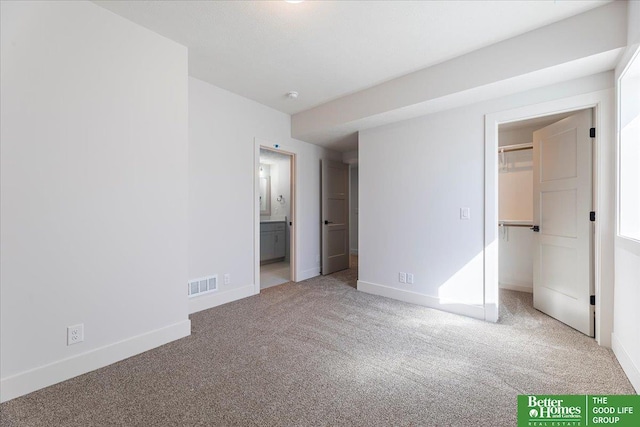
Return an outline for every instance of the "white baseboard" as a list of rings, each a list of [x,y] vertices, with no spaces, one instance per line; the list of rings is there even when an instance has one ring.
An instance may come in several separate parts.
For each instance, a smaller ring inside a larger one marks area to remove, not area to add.
[[[211,308],[234,301],[251,296],[256,294],[255,286],[253,285],[248,285],[238,288],[225,291],[218,291],[198,297],[197,296],[189,299],[189,313],[192,314],[196,312]]]
[[[189,335],[191,331],[191,320],[186,320],[105,346],[39,367],[0,380],[0,402],[4,402],[106,366],[136,355]]]
[[[302,271],[297,275],[296,282],[298,282],[312,278],[320,275],[320,267],[316,267],[314,268]]]
[[[526,285],[507,282],[501,282],[500,281],[499,286],[500,289],[504,289],[523,292],[532,293],[533,293],[533,289],[532,285]]]
[[[635,390],[636,393],[640,393],[640,369],[634,362],[614,332],[611,336],[612,340],[612,349],[620,364]]]
[[[398,300],[406,302],[434,308],[439,310],[453,313],[484,320],[485,316],[484,307],[480,306],[457,302],[452,302],[448,300],[446,302],[437,297],[430,296],[409,291],[393,288],[386,286],[358,280],[357,285],[357,289],[364,292]]]

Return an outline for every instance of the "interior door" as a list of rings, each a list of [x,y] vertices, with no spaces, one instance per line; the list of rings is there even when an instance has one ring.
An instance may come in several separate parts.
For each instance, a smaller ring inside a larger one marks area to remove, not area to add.
[[[348,165],[333,161],[323,160],[321,173],[322,189],[322,274],[326,275],[349,267],[349,228]]]
[[[591,110],[584,110],[535,132],[533,136],[533,165],[534,221],[540,228],[534,237],[534,257],[533,292],[535,308],[590,336],[594,336],[594,309],[589,302],[592,291],[591,226],[590,215],[592,204],[592,141],[590,137],[591,119]]]

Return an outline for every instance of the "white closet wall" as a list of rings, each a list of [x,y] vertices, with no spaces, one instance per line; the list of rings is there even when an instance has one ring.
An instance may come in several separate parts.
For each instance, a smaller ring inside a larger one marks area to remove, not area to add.
[[[511,151],[499,155],[499,219],[514,221],[532,221],[533,215],[533,189],[532,150]],[[501,227],[499,245],[499,282],[501,288],[523,291],[532,292],[533,272],[532,231],[527,227]],[[532,135],[535,128],[528,128],[499,131],[499,146],[529,143],[532,141]]]

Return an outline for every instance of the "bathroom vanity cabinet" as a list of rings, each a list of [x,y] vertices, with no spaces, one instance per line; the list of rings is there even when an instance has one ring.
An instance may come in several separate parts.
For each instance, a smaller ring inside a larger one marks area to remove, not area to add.
[[[260,263],[266,263],[280,261],[285,259],[286,249],[286,223],[283,221],[260,222]]]

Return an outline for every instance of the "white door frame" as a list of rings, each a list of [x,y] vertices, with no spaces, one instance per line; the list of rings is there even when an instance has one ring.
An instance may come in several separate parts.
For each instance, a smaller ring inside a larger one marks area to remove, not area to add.
[[[596,213],[594,248],[595,288],[597,313],[596,318],[596,341],[606,347],[611,347],[611,334],[613,330],[613,251],[615,224],[614,207],[615,185],[615,161],[614,150],[615,146],[614,123],[614,89],[607,89],[543,103],[531,105],[485,115],[485,170],[484,255],[484,296],[485,320],[497,322],[499,314],[498,247],[498,124],[520,121],[553,114],[593,108],[596,133],[594,144],[594,164],[593,177],[594,205]]]
[[[260,294],[260,203],[259,196],[260,192],[259,185],[260,149],[264,149],[290,156],[290,187],[291,193],[290,197],[291,213],[288,219],[291,223],[289,240],[290,250],[290,281],[296,281],[297,261],[296,251],[297,245],[297,236],[296,229],[297,225],[296,210],[297,199],[296,172],[296,152],[281,149],[282,145],[258,138],[254,138],[254,163],[253,167],[254,183],[254,190],[253,194],[254,200],[254,294]]]

